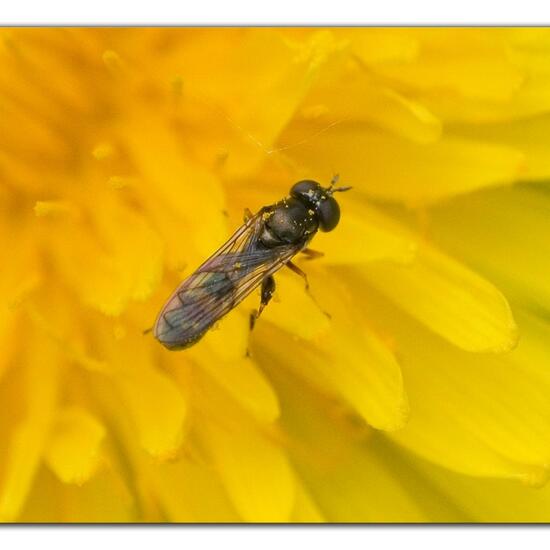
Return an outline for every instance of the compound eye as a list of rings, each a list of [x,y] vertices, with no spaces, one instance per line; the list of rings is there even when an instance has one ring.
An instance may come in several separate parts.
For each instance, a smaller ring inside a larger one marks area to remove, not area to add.
[[[328,197],[319,204],[317,209],[317,213],[319,220],[319,226],[322,231],[327,232],[333,230],[338,224],[340,217],[340,209],[338,204],[333,197]]]
[[[295,198],[305,198],[306,201],[313,202],[316,195],[320,188],[320,184],[312,180],[302,180],[293,185],[290,191],[290,195]]]

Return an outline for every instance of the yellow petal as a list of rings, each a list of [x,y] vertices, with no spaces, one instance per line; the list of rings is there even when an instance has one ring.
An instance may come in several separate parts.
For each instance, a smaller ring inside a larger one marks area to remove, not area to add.
[[[453,500],[468,516],[466,521],[470,522],[491,523],[531,523],[535,522],[548,523],[550,519],[550,486],[536,488],[525,486],[509,480],[483,479],[457,474],[433,465],[421,460],[417,459],[413,462],[428,479],[440,489],[443,494],[452,495]]]
[[[182,374],[182,366],[197,365],[246,410],[261,422],[272,422],[279,414],[277,397],[261,372],[248,355],[248,342],[250,334],[250,312],[258,307],[259,296],[253,295],[238,308],[232,311],[206,333],[199,343],[181,353],[162,350],[162,358],[170,367],[175,376]],[[189,386],[188,381],[182,380],[181,387]]]
[[[268,365],[268,371],[281,397],[283,405],[282,421],[287,437],[288,451],[303,482],[326,520],[336,522],[418,522],[427,521],[427,516],[418,502],[415,495],[377,452],[370,450],[369,431],[354,420],[336,413],[332,402],[322,395],[313,392],[297,377],[292,376],[275,365]]]
[[[169,246],[180,248],[195,261],[202,261],[205,256],[213,252],[226,235],[225,219],[223,215],[224,205],[224,197],[219,181],[211,172],[186,158],[180,149],[176,134],[170,131],[167,121],[148,113],[138,110],[132,114],[123,128],[134,161],[144,182],[140,189],[145,204],[151,203],[151,215],[158,219],[161,227],[166,229]],[[177,216],[172,225],[166,225],[165,216],[173,216]],[[150,188],[155,188],[155,193],[151,196]]]
[[[332,356],[332,365],[325,365],[324,373],[340,393],[371,426],[377,429],[391,431],[402,428],[406,424],[409,414],[409,406],[399,365],[390,349],[374,334],[367,327],[347,326],[343,323],[333,334],[333,338],[326,340],[320,348]]]
[[[437,89],[427,90],[422,96],[422,103],[438,114],[445,122],[453,124],[474,123],[481,136],[487,133],[484,125],[488,123],[488,131],[500,129],[506,134],[508,122],[514,127],[514,122],[523,119],[527,126],[540,115],[544,118],[550,104],[550,83],[548,77],[548,65],[547,61],[549,49],[548,35],[545,29],[518,29],[500,29],[498,40],[494,43],[505,55],[508,68],[512,67],[521,81],[521,85],[518,89],[511,80],[509,84],[490,97],[493,94],[470,94],[466,96],[453,93],[438,93]],[[506,71],[500,71],[500,77],[505,75]],[[504,123],[493,127],[491,123]],[[495,142],[499,140],[495,131]],[[521,137],[529,139],[527,133]],[[478,80],[478,85],[484,80]],[[498,82],[498,78],[492,81]]]
[[[61,29],[18,29],[3,32],[3,43],[7,47],[3,50],[6,54],[3,60],[3,70],[12,78],[5,78],[3,85],[6,91],[18,98],[22,103],[33,107],[30,111],[37,111],[40,117],[54,127],[58,124],[70,125],[77,122],[67,118],[67,112],[77,112],[80,117],[86,116],[94,109],[93,98],[85,87],[93,81],[93,76],[87,71],[74,71],[71,61],[85,64],[85,47],[95,40],[89,33],[85,40],[83,35],[71,38],[70,34]]]
[[[102,424],[89,412],[79,407],[71,407],[58,411],[53,430],[47,445],[45,458],[49,466],[63,482],[81,484],[88,480],[94,473],[99,464],[100,454],[100,446],[105,434],[105,430]]]
[[[317,289],[320,285],[316,284],[312,269],[308,270],[310,279],[311,295],[306,290],[304,281],[299,275],[292,273],[285,268],[275,275],[276,291],[273,298],[262,314],[258,322],[268,321],[294,335],[307,340],[311,339],[329,330],[330,324],[327,315],[323,312],[322,307],[316,301]],[[308,267],[302,265],[305,271]],[[300,312],[299,316],[295,312]]]
[[[250,331],[250,321],[249,316],[250,312],[243,308],[232,311],[208,332],[201,341],[207,353],[216,355],[216,361],[221,361],[225,362],[238,361],[246,356],[248,345],[248,339]],[[189,351],[191,356],[195,356],[199,357],[201,354],[192,348]],[[256,303],[254,307],[258,307]]]
[[[172,457],[181,445],[187,414],[187,404],[184,395],[173,379],[158,369],[153,367],[154,363],[149,346],[142,335],[129,334],[126,338],[117,341],[112,337],[104,342],[108,353],[108,361],[112,368],[111,376],[121,393],[122,399],[134,423],[139,441],[143,448],[153,456],[162,460]]]
[[[253,359],[247,356],[249,331],[249,317],[239,311],[233,311],[220,324],[218,329],[210,331],[201,342],[200,347],[190,348],[187,352],[188,357],[203,369],[231,396],[260,421],[265,422],[272,422],[279,416],[279,409],[277,397],[262,373],[254,363]]]
[[[58,378],[61,359],[55,344],[40,332],[35,332],[30,338],[25,358],[19,366],[24,375],[22,400],[26,405],[26,410],[23,416],[16,424],[5,451],[5,463],[0,488],[0,521],[12,521],[16,520],[30,490],[41,460],[44,448],[53,418],[58,392]]]
[[[529,128],[534,121],[534,139],[530,140],[527,135],[517,136],[513,143],[514,147],[521,149],[523,144],[536,142],[538,137],[536,130],[538,118],[544,123],[550,103],[550,88],[546,74],[539,79],[530,75],[529,79],[513,97],[511,101],[489,103],[482,99],[436,94],[430,94],[423,98],[422,103],[424,107],[434,113],[447,125],[455,130],[458,135],[471,137],[476,140],[482,138],[489,142],[500,143],[511,142],[505,137],[513,135],[508,129],[508,124],[513,129]],[[501,129],[504,134],[503,139],[499,139],[497,132]],[[530,170],[528,161],[526,170]]]
[[[408,417],[408,405],[399,366],[391,351],[365,324],[365,319],[355,308],[354,289],[345,287],[340,281],[346,279],[346,273],[343,269],[336,273],[322,272],[323,286],[319,288],[320,301],[330,314],[330,330],[318,336],[313,344],[299,339],[291,331],[287,334],[268,326],[258,326],[258,342],[252,349],[260,364],[276,368],[279,364],[291,368],[315,387],[321,387],[325,391],[342,399],[350,405],[370,424],[378,429],[393,430],[402,427]],[[294,314],[298,321],[308,324],[308,317],[298,308]]]
[[[296,495],[294,508],[292,513],[291,522],[294,523],[321,523],[326,521],[322,513],[319,509],[318,506],[301,484],[297,482],[296,485]]]
[[[253,414],[260,422],[273,422],[279,415],[279,409],[277,397],[273,390],[261,372],[250,358],[243,358],[225,363],[219,362],[201,361],[201,366],[235,399],[249,412]]]
[[[0,521],[14,521],[26,499],[39,464],[41,452],[45,441],[45,432],[48,427],[37,425],[27,421],[18,425],[9,444],[9,454],[0,497]]]
[[[315,261],[332,265],[345,264],[360,264],[382,259],[387,259],[402,263],[407,263],[413,260],[418,245],[413,235],[405,230],[377,209],[352,195],[343,201],[338,196],[338,202],[343,203],[341,219],[335,233],[326,234],[322,233],[317,234],[310,247],[323,252],[324,256]]]
[[[83,302],[109,315],[119,315],[132,300],[142,300],[149,296],[156,287],[160,278],[162,263],[162,246],[159,238],[142,216],[137,214],[105,193],[100,199],[101,207],[92,209],[93,228],[89,230],[89,225],[76,220],[66,219],[55,221],[52,228],[51,248],[60,271],[79,295]],[[94,258],[94,262],[90,262],[90,258]]]
[[[491,185],[514,182],[522,173],[525,159],[523,153],[518,149],[482,141],[447,136],[432,144],[420,145],[375,131],[366,125],[348,122],[337,125],[315,135],[283,152],[305,171],[327,182],[336,171],[357,191],[377,198],[401,201],[414,205],[433,202],[445,197],[455,195]],[[296,143],[298,136],[284,135],[285,142]]]
[[[408,98],[389,88],[381,88],[372,93],[370,98],[363,96],[363,100],[369,102],[372,113],[371,119],[384,130],[388,130],[399,136],[421,144],[433,143],[441,137],[442,131],[442,123],[428,108],[421,103]]]
[[[213,424],[206,429],[205,436],[224,484],[236,508],[244,520],[250,522],[284,522],[289,521],[293,506],[294,496],[294,486],[292,472],[284,454],[277,446],[260,435],[246,429],[230,432]]]
[[[382,298],[373,291],[366,302],[379,329],[391,334],[398,347],[396,353],[400,356],[411,408],[410,421],[404,429],[387,435],[395,441],[423,457],[446,467],[469,475],[514,478],[530,484],[539,484],[547,479],[547,469],[550,453],[549,437],[550,407],[546,396],[550,382],[547,368],[548,354],[544,343],[548,341],[548,328],[524,315],[517,317],[523,336],[514,352],[500,355],[474,354],[459,350],[428,331]]]
[[[45,172],[37,173],[37,166],[33,164],[30,165],[25,157],[16,156],[5,151],[0,151],[0,167],[2,170],[4,180],[11,183],[13,189],[16,187],[22,191],[30,191],[34,197],[51,194],[52,190],[56,188],[59,183],[60,175],[57,171]]]
[[[274,438],[263,432],[242,413],[212,385],[204,378],[201,384],[202,408],[208,410],[207,416],[203,416],[199,436],[203,442],[236,509],[244,521],[253,522],[282,522],[289,521],[294,504],[295,496],[294,475],[283,450],[279,446]]]
[[[489,191],[458,199],[435,209],[431,212],[433,238],[451,252],[463,258],[480,271],[496,282],[511,295],[533,308],[547,310],[550,306],[550,282],[546,274],[550,271],[550,257],[548,253],[548,244],[550,201],[544,188],[521,187]]]
[[[391,471],[399,478],[404,489],[408,494],[413,496],[415,504],[421,509],[426,518],[425,522],[436,523],[464,523],[473,521],[469,511],[463,508],[456,500],[453,492],[446,492],[438,486],[433,484],[430,472],[418,466],[420,462],[425,463],[414,454],[401,447],[385,437],[377,437],[370,441],[369,450]],[[451,471],[444,469],[445,475],[452,475]],[[430,464],[432,468],[440,468]],[[480,482],[480,477],[474,479]]]
[[[407,420],[409,408],[403,385],[400,369],[390,351],[368,331],[352,331],[348,338],[343,337],[343,332],[338,331],[319,348],[315,348],[306,342],[296,341],[283,334],[266,328],[261,330],[260,346],[252,348],[262,365],[277,368],[278,364],[291,367],[295,372],[304,377],[303,383],[308,383],[347,403],[372,426],[384,430],[393,430],[401,428]],[[281,341],[285,344],[277,349],[276,343]]]
[[[0,142],[4,151],[8,151],[12,156],[29,155],[49,161],[67,161],[69,156],[69,149],[67,143],[57,131],[43,119],[35,116],[26,109],[22,109],[16,102],[3,95],[2,115],[0,125],[2,136]]]
[[[42,523],[129,523],[138,521],[142,519],[138,514],[136,504],[122,479],[109,468],[103,468],[85,484],[81,486],[63,484],[48,468],[41,468],[26,505],[20,517],[20,522]]]
[[[522,151],[525,156],[525,164],[521,176],[525,180],[544,179],[550,177],[550,162],[548,156],[548,145],[547,138],[550,125],[550,117],[546,114],[539,115],[515,121],[507,120],[501,123],[461,127],[458,131],[462,137],[481,140],[501,146],[512,148]],[[550,97],[550,84],[548,93]]]
[[[230,177],[241,177],[246,174],[253,173],[271,152],[273,144],[281,131],[288,123],[322,68],[339,52],[342,46],[330,30],[325,29],[306,34],[299,40],[290,39],[278,30],[250,29],[236,33],[221,34],[216,29],[208,29],[198,34],[179,51],[176,59],[179,72],[183,66],[184,94],[202,103],[202,109],[206,105],[217,126],[224,130],[222,137],[199,123],[196,130],[202,134],[208,133],[209,138],[204,140],[210,149],[215,142],[218,149],[225,150],[223,168],[224,174]],[[243,64],[242,59],[262,59],[262,63],[254,65],[254,70],[250,71],[247,63]],[[206,54],[210,60],[207,72],[202,60]],[[216,80],[210,77],[216,73]]]
[[[170,457],[175,453],[181,444],[183,433],[183,425],[186,413],[185,403],[180,392],[170,379],[156,370],[143,368],[134,376],[127,373],[119,378],[118,382],[122,392],[123,398],[136,425],[138,437],[143,448],[152,455],[162,459]]]
[[[419,55],[413,60],[408,62],[388,64],[377,67],[379,73],[409,87],[424,91],[429,90],[458,94],[467,98],[471,97],[502,102],[509,99],[520,87],[526,79],[525,73],[510,60],[506,44],[502,37],[502,29],[474,29],[427,28],[404,31],[410,37],[417,40],[419,45]]]
[[[0,345],[2,352],[0,359],[0,380],[8,367],[11,363],[18,344],[17,331],[22,329],[20,325],[28,321],[21,317],[22,304],[39,285],[42,277],[33,249],[33,236],[31,231],[18,231],[18,238],[19,246],[11,247],[10,241],[16,228],[10,224],[1,224],[0,229],[3,234],[1,244],[3,255],[2,261],[4,266],[0,274]]]
[[[464,266],[430,246],[424,245],[419,250],[418,257],[414,263],[406,266],[397,266],[386,263],[373,264],[361,270],[361,274],[368,282],[381,291],[412,316],[417,318],[432,330],[454,344],[466,350],[479,352],[486,351],[501,352],[511,349],[516,343],[518,335],[516,326],[508,304],[504,296],[490,283]]]
[[[322,71],[318,82],[307,96],[300,110],[300,115],[306,120],[315,121],[317,132],[322,132],[331,126],[349,120],[369,122],[381,129],[417,143],[430,143],[440,138],[442,131],[442,124],[435,115],[422,104],[377,81],[364,68],[361,63],[351,69],[349,63],[334,63]],[[279,143],[283,150],[288,147],[292,147],[292,143],[287,144]],[[305,134],[302,139],[310,137]]]
[[[174,522],[198,523],[203,522],[214,523],[238,522],[240,518],[233,507],[219,479],[213,475],[211,469],[183,458],[174,463],[161,464],[156,467],[153,476],[155,490],[168,520]]]
[[[386,63],[405,62],[409,62],[413,60],[417,57],[419,49],[418,39],[411,33],[406,32],[401,28],[392,29],[388,28],[348,28],[346,29],[339,29],[339,34],[350,41],[350,48],[364,63],[374,66]]]

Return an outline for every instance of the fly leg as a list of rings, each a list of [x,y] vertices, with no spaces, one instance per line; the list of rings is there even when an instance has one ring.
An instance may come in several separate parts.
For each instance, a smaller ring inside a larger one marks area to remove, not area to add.
[[[302,250],[301,249],[301,253],[305,255],[307,260],[311,260],[323,257],[324,253],[320,251],[313,250],[309,248],[306,248]]]
[[[250,220],[256,216],[260,216],[266,212],[270,210],[271,207],[263,207],[255,214],[248,208],[244,208],[243,219],[244,223],[247,224]]]
[[[275,284],[273,276],[269,276],[262,282],[261,291],[261,301],[258,310],[254,310],[251,314],[250,321],[250,330],[253,330],[256,321],[260,316],[263,310],[268,303],[271,299],[275,289]]]
[[[331,315],[322,308],[312,294],[310,290],[307,274],[303,271],[296,265],[290,261],[285,264],[290,269],[295,273],[299,275],[304,279],[305,283],[305,289],[308,294],[314,302],[325,315],[330,319]]]
[[[253,216],[253,214],[249,208],[245,208],[244,210],[243,219],[244,223],[247,223]]]
[[[295,273],[299,275],[304,279],[306,292],[307,291],[309,294],[309,284],[307,276],[307,274],[303,271],[296,265],[290,261],[288,261],[285,265]]]
[[[250,330],[252,331],[255,325],[256,320],[258,319],[266,305],[268,304],[272,297],[275,290],[275,282],[273,276],[269,275],[268,277],[264,278],[261,287],[261,300],[260,305],[258,310],[253,310],[250,316]]]
[[[261,301],[258,310],[253,310],[250,315],[249,323],[250,333],[254,328],[255,324],[260,315],[271,299],[275,290],[275,282],[273,277],[274,276],[270,275],[264,279],[261,286]],[[246,353],[246,357],[250,357],[250,351],[247,347]]]

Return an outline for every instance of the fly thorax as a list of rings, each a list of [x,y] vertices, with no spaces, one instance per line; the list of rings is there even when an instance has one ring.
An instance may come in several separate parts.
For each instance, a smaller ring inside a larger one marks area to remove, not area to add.
[[[317,228],[317,220],[314,212],[310,211],[303,203],[296,199],[292,198],[288,198],[276,204],[266,221],[260,239],[264,245],[271,248],[283,244],[298,244],[305,236],[314,232]]]

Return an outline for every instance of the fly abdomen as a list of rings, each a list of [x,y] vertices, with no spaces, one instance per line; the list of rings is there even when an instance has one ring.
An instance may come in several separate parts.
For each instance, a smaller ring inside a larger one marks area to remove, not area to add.
[[[178,291],[167,304],[157,323],[155,336],[167,347],[171,349],[182,349],[196,343],[216,321],[216,317],[209,315],[211,305],[232,295],[234,291],[234,283],[227,272],[211,272],[205,273],[195,272],[194,279],[204,279],[196,287],[191,279],[188,285]]]

